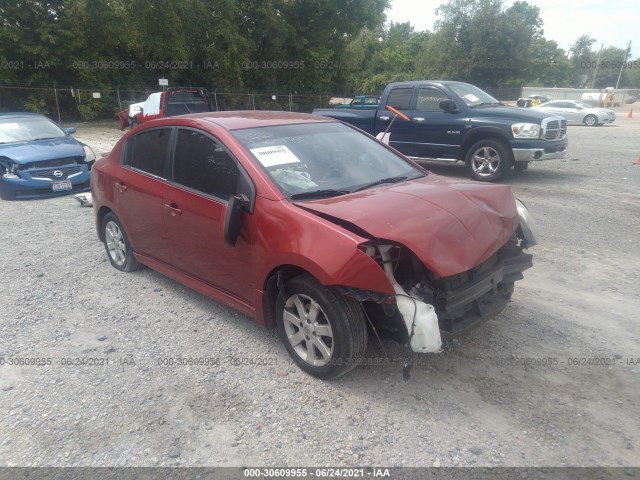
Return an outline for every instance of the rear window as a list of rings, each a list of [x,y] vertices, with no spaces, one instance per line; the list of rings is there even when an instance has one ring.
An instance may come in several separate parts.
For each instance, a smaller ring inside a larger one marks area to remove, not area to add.
[[[167,103],[170,104],[202,104],[206,102],[203,96],[198,92],[176,92],[172,95],[168,96]]]
[[[165,116],[174,116],[186,114],[207,112],[211,110],[208,101],[197,91],[195,92],[175,92],[167,97],[165,109]]]
[[[171,132],[171,128],[161,128],[142,132],[128,139],[125,148],[125,157],[123,163],[137,169],[150,174],[164,178],[166,177],[166,160]]]

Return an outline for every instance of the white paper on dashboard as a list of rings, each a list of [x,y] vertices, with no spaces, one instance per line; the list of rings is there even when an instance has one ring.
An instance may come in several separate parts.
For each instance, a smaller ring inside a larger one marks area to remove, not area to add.
[[[264,167],[269,167],[286,164],[295,163],[299,163],[300,161],[290,149],[286,146],[273,146],[269,147],[263,147],[251,149],[253,154]]]

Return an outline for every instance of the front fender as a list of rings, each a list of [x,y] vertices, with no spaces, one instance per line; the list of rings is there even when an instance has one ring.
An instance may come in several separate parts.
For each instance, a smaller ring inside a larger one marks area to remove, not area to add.
[[[298,267],[308,272],[324,285],[343,286],[389,294],[393,294],[394,290],[380,266],[357,246],[369,239],[286,201],[268,201],[258,198],[261,217],[269,219],[258,227],[259,240],[264,246],[265,258],[257,273],[259,278],[256,285],[265,285],[274,270],[287,265]],[[282,235],[282,231],[287,231],[290,235]]]

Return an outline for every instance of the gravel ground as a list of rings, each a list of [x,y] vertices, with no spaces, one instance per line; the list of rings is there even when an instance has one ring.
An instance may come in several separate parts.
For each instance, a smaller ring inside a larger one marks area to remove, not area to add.
[[[72,197],[0,204],[1,243],[0,346],[0,466],[360,466],[639,466],[640,316],[640,165],[631,164],[640,156],[640,118],[628,119],[620,109],[617,124],[596,128],[570,127],[570,153],[566,159],[537,164],[507,180],[537,220],[540,243],[533,251],[535,265],[518,284],[510,306],[497,319],[450,345],[440,355],[414,356],[411,382],[404,384],[401,372],[404,349],[392,343],[384,344],[392,363],[382,363],[383,349],[370,340],[367,365],[336,381],[322,382],[306,375],[293,366],[274,332],[263,330],[252,320],[148,269],[127,275],[112,269],[96,236],[92,209],[82,208]],[[80,125],[76,136],[99,152],[108,151],[121,133],[111,125]],[[177,357],[207,359],[208,365],[162,365]],[[461,166],[432,166],[440,174],[464,177]],[[34,359],[51,365],[9,365],[11,359]],[[96,358],[98,365],[73,365],[79,358]]]

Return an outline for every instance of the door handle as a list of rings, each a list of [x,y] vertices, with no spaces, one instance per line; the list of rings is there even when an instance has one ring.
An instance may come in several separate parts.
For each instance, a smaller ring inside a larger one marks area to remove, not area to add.
[[[120,193],[123,193],[128,190],[128,188],[125,184],[117,182],[116,181],[115,185],[117,189],[118,189]]]
[[[391,118],[388,116],[380,116],[379,119],[383,121],[387,121]]]
[[[182,214],[182,210],[178,208],[177,204],[173,203],[171,204],[164,204],[165,208],[169,210],[169,213],[173,216],[177,216]]]
[[[426,119],[423,117],[415,117],[412,119],[418,122],[422,122]]]

